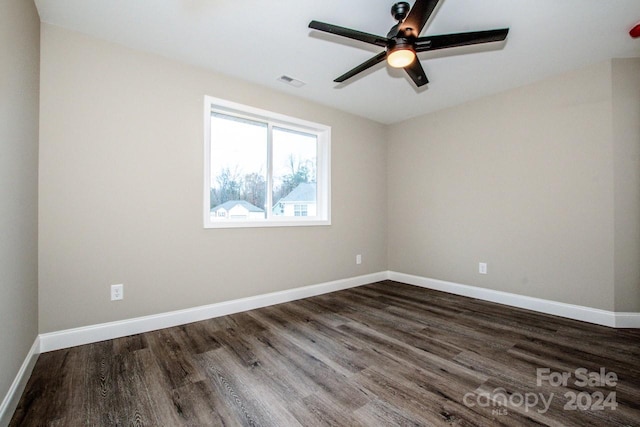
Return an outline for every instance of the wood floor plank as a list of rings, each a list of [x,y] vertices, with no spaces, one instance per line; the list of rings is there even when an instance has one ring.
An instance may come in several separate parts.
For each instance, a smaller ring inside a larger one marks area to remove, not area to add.
[[[116,404],[111,404],[108,408],[109,411],[116,411],[121,414],[114,418],[119,420],[118,424],[130,423],[137,426],[152,426],[161,423],[153,407],[153,403],[148,393],[148,390],[141,377],[142,369],[141,371],[136,351],[131,353],[117,354],[118,362],[116,366],[119,366],[118,373],[116,380]],[[80,425],[82,424],[70,423],[73,425]]]
[[[295,418],[282,404],[281,396],[275,393],[264,382],[256,381],[256,376],[251,369],[244,369],[242,361],[238,360],[233,353],[224,348],[201,354],[202,364],[205,368],[210,380],[216,385],[218,394],[224,396],[234,410],[238,418],[243,424],[252,425],[278,425],[295,426],[300,425]]]
[[[361,287],[137,335],[41,354],[11,421],[10,426],[150,425],[183,426],[380,426],[385,425],[456,426],[640,426],[640,329],[618,330],[388,281]],[[559,375],[584,368],[593,373],[602,369],[617,374],[616,386],[577,386],[574,380],[562,385],[536,382],[539,367]],[[572,393],[589,400],[598,393],[615,392],[617,409],[584,406],[575,410],[565,409]],[[548,408],[517,405],[517,398],[528,393],[550,398]]]
[[[215,337],[214,333],[206,322],[197,322],[191,324],[179,326],[175,328],[176,334],[183,343],[186,346],[192,350],[194,354],[198,354],[213,350],[221,347],[222,345]]]
[[[336,403],[328,398],[327,394],[322,391],[306,397],[302,401],[303,406],[295,405],[290,405],[292,411],[296,417],[303,426],[340,426],[367,427],[371,425],[358,418],[353,411],[344,410],[341,406],[336,407]]]
[[[280,335],[284,336],[298,346],[304,348],[312,355],[338,372],[348,377],[351,374],[366,368],[366,363],[354,357],[354,350],[350,348],[340,345],[339,341],[335,341],[335,334],[330,335],[324,335],[318,331],[322,329],[321,325],[310,326],[311,321],[308,322],[297,317],[297,313],[293,313],[285,308],[275,307],[272,312],[264,310],[252,315],[257,317],[270,326],[270,330]],[[294,321],[288,322],[286,327],[279,325],[276,319],[284,317],[282,316],[288,316]]]
[[[16,425],[38,425],[41,421],[39,414],[46,413],[49,425],[64,425],[69,417],[74,419],[78,414],[69,414],[69,404],[72,397],[70,393],[72,391],[69,386],[73,383],[70,379],[74,374],[73,364],[79,359],[79,352],[77,348],[73,348],[51,353],[40,355],[38,362],[46,365],[48,369],[34,371],[29,381],[32,386],[26,388],[12,421]],[[75,403],[79,402],[74,398]]]
[[[164,370],[153,351],[149,348],[135,353],[136,362],[138,367],[141,384],[141,393],[146,394],[152,410],[160,424],[165,425],[179,426],[186,425],[185,420],[190,418],[189,415],[185,416],[184,410],[174,398],[174,389],[171,380],[165,375]],[[209,418],[214,421],[218,415],[212,416]],[[220,409],[224,409],[225,405],[220,405]],[[212,396],[211,400],[215,400],[215,396]]]
[[[119,368],[119,361],[117,357],[113,352],[113,343],[109,341],[103,341],[87,347],[86,349],[88,356],[86,359],[86,374],[87,422],[90,425],[115,425],[118,421],[119,416],[117,415],[129,409],[119,407],[122,403],[120,396],[120,392],[117,387],[117,372]]]
[[[169,380],[172,389],[177,388],[189,383],[203,380],[205,376],[192,363],[191,355],[182,351],[182,343],[176,333],[176,328],[170,328],[148,333],[147,338],[151,350],[157,357],[158,364],[162,368],[164,376]]]
[[[348,381],[348,377],[338,372],[319,359],[310,354],[304,349],[275,333],[266,332],[256,339],[265,345],[273,349],[288,359],[289,364],[297,368],[298,372],[314,382],[322,390],[328,392],[337,403],[347,407],[352,411],[363,405],[366,401],[365,397]]]

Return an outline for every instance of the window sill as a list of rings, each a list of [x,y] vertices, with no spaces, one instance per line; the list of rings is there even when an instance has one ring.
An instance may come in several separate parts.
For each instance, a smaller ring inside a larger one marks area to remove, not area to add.
[[[294,227],[317,226],[331,226],[331,220],[309,219],[311,220],[272,220],[256,221],[236,220],[238,221],[231,220],[227,220],[216,222],[207,221],[204,226],[205,229],[236,228],[258,228],[281,227]]]

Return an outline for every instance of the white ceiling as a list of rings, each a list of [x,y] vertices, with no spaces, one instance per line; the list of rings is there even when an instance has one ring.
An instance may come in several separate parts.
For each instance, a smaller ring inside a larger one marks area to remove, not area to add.
[[[506,42],[421,53],[419,57],[431,83],[417,90],[403,71],[389,68],[384,62],[341,85],[333,83],[333,79],[380,52],[380,48],[332,35],[310,30],[307,25],[313,19],[384,36],[395,22],[389,13],[394,0],[275,0],[35,0],[41,20],[103,39],[200,66],[381,122],[392,123],[535,81],[559,73],[611,58],[640,56],[640,39],[632,39],[627,32],[640,21],[640,0],[442,0],[421,35],[428,35],[511,27]],[[307,82],[303,88],[294,88],[275,80],[283,74]]]

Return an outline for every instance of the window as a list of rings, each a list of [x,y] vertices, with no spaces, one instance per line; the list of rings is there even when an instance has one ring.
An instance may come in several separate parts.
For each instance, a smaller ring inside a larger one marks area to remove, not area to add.
[[[308,205],[302,204],[296,204],[298,205],[294,205],[294,216],[306,216],[308,215],[307,206]]]
[[[204,200],[204,226],[208,228],[330,225],[330,127],[210,97],[205,97],[205,167]]]

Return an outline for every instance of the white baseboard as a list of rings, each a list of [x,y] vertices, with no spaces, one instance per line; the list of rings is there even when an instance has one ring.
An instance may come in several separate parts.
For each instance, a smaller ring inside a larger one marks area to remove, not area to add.
[[[640,313],[628,312],[615,312],[615,328],[640,328]]]
[[[506,305],[591,323],[610,327],[623,328],[640,328],[640,313],[620,313],[593,308],[537,298],[477,287],[401,273],[389,271],[388,278],[395,281],[431,289]]]
[[[11,420],[34,367],[40,352],[40,341],[37,336],[8,391],[0,405],[0,426],[7,426]]]
[[[624,328],[640,328],[640,313],[620,313],[525,296],[423,277],[390,271],[375,273],[282,291],[181,310],[130,319],[42,334],[39,336],[40,352],[46,352],[171,327],[300,299],[359,286],[388,279],[400,282],[478,299],[507,305],[611,327]]]
[[[287,302],[367,284],[388,279],[388,275],[386,271],[349,278],[277,292],[181,310],[130,319],[42,334],[40,336],[40,351],[45,352],[122,337],[185,324],[263,307]]]

